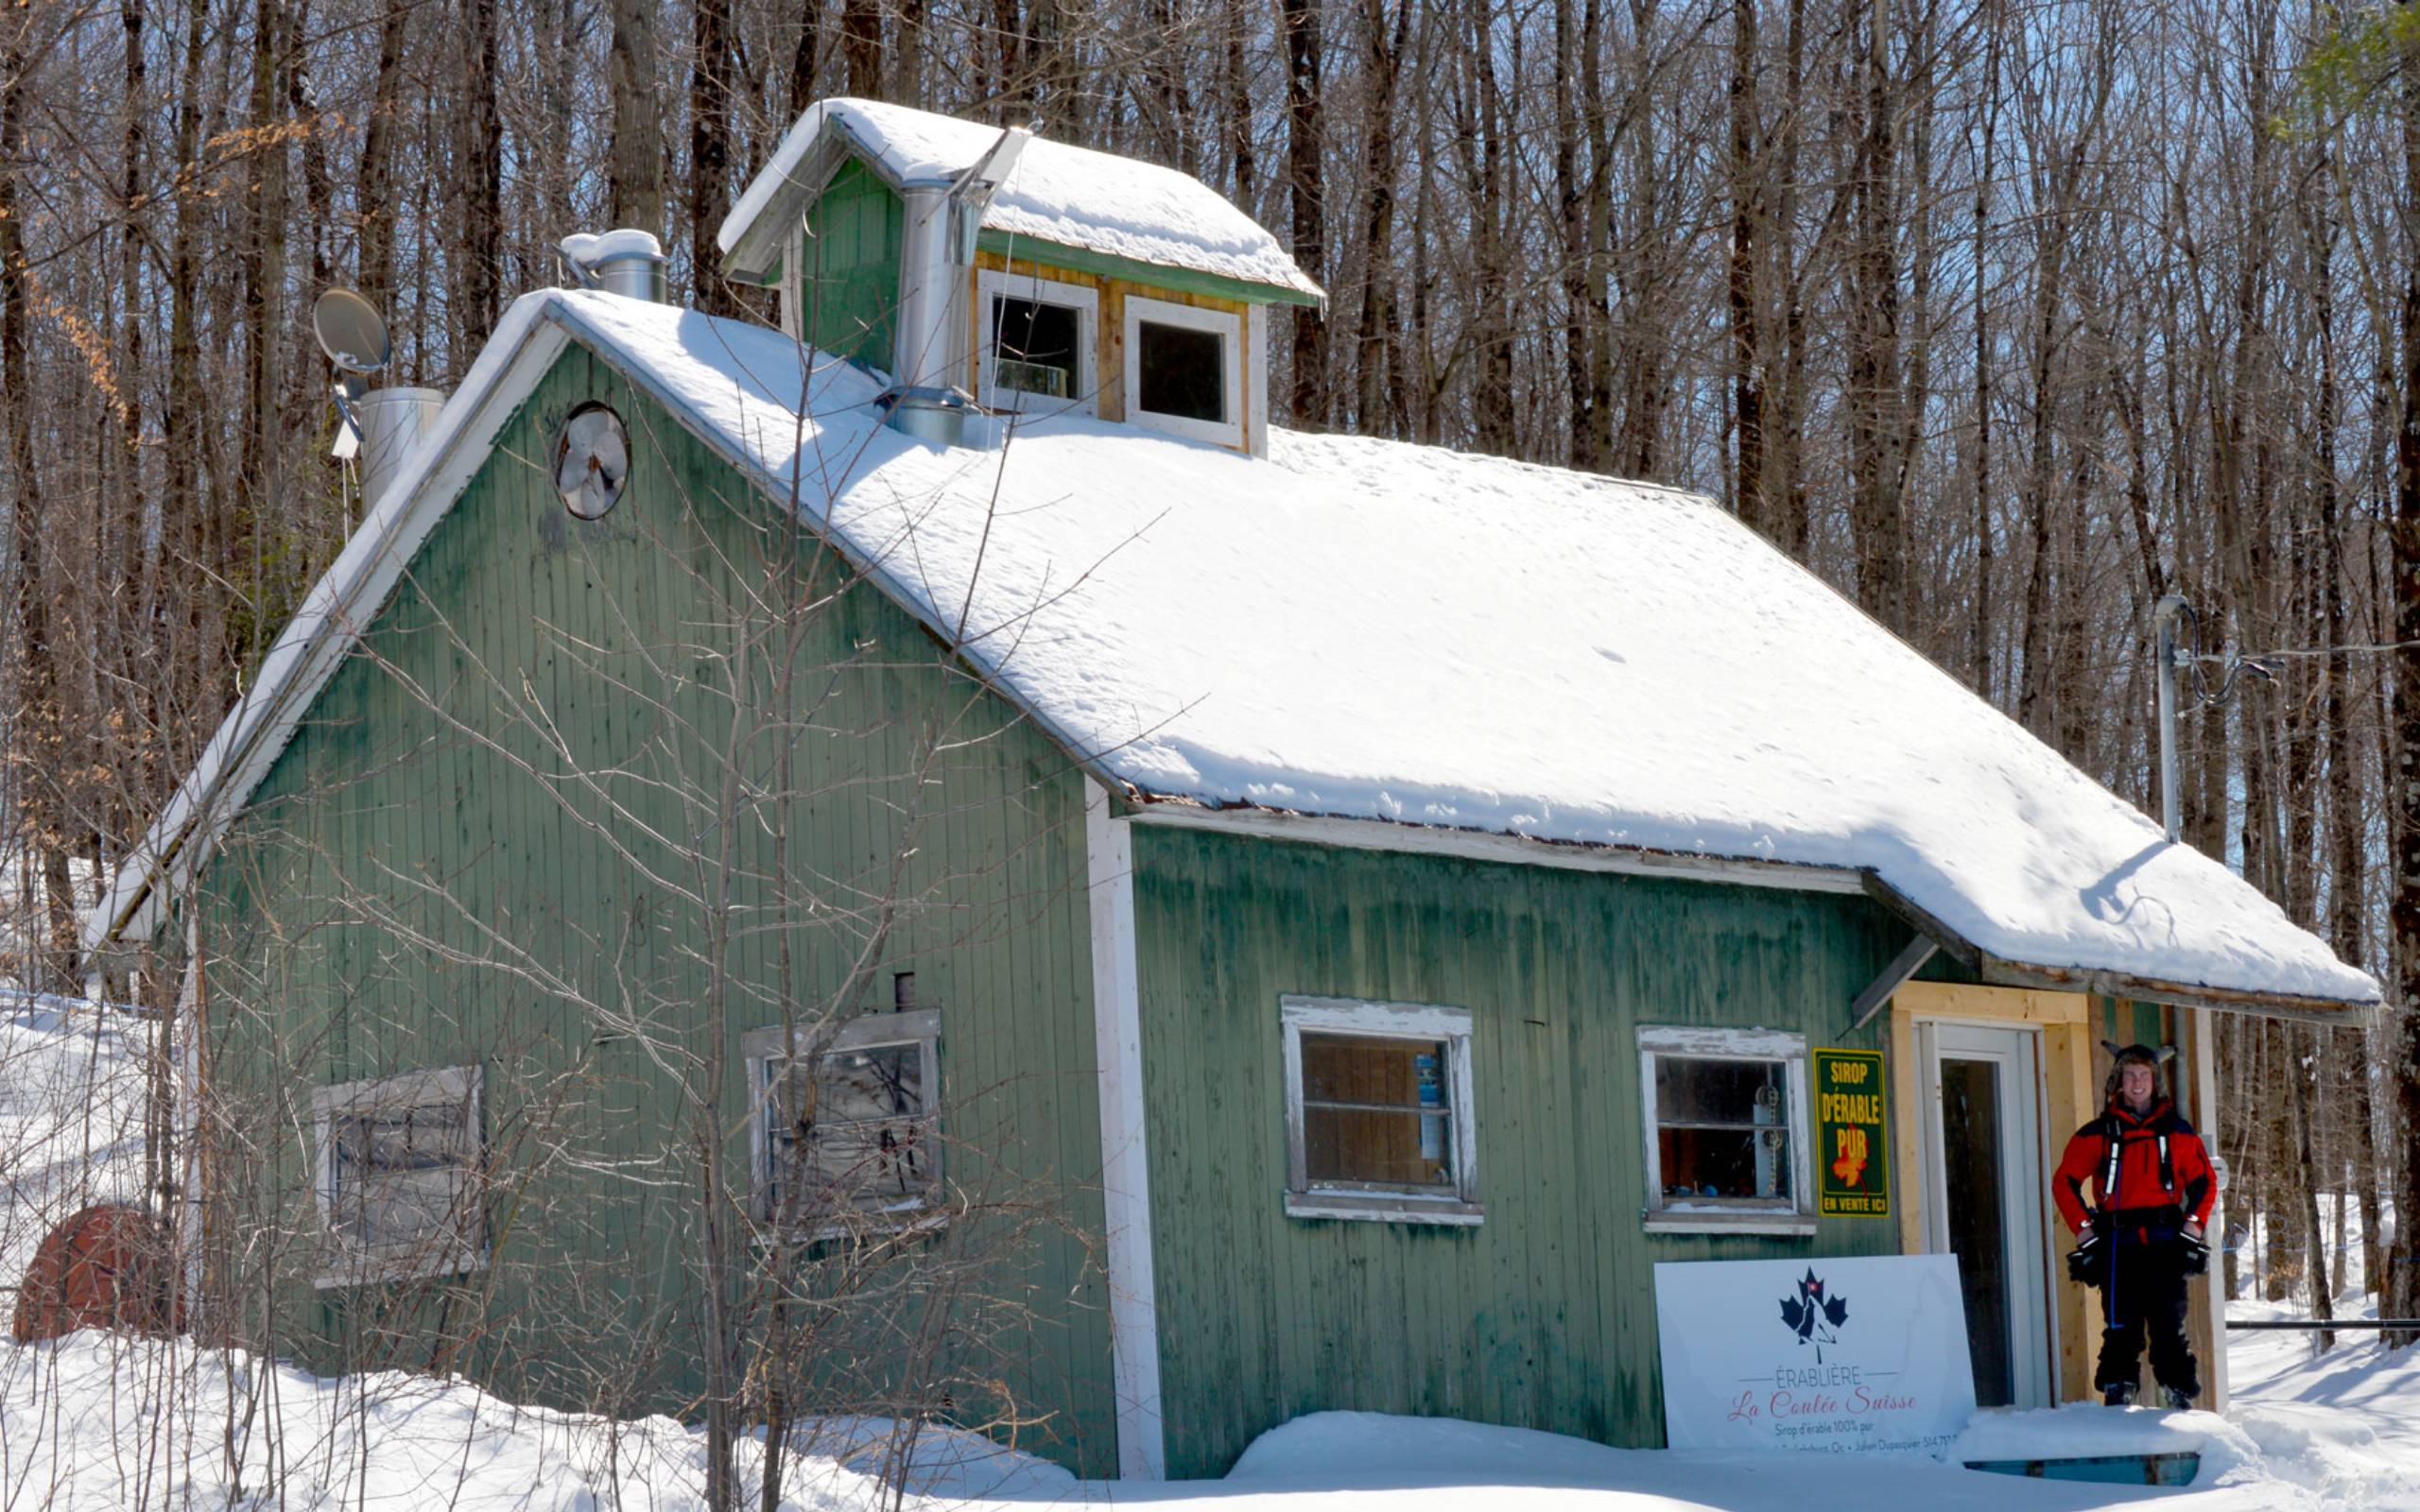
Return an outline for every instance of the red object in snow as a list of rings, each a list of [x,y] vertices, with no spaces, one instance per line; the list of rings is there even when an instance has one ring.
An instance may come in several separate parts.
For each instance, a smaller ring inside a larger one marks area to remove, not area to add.
[[[41,1244],[19,1290],[11,1332],[19,1344],[52,1339],[90,1326],[153,1333],[182,1332],[182,1308],[177,1297],[167,1230],[140,1210],[121,1204],[100,1204],[83,1209],[60,1224]]]

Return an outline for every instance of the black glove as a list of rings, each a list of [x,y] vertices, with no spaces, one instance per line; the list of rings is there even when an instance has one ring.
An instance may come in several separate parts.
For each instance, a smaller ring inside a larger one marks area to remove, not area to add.
[[[2084,1231],[2078,1246],[2066,1255],[2066,1268],[2071,1280],[2088,1286],[2099,1286],[2104,1279],[2104,1242],[2097,1224]]]
[[[2181,1255],[2180,1269],[2185,1277],[2198,1277],[2207,1274],[2211,1249],[2205,1239],[2188,1234],[2180,1234]]]

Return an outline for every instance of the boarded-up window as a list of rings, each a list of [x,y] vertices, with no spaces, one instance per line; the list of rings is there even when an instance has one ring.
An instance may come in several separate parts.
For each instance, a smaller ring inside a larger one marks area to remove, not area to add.
[[[1307,1174],[1314,1182],[1369,1183],[1400,1187],[1452,1188],[1445,1042],[1305,1033],[1301,1041]]]
[[[1287,1211],[1296,1217],[1467,1224],[1478,1222],[1475,1131],[1472,1125],[1471,1016],[1460,1008],[1291,997],[1281,1000],[1289,1139]]]
[[[322,1286],[455,1273],[483,1264],[480,1200],[479,1075],[476,1068],[448,1068],[320,1089],[314,1096],[319,1164],[318,1194],[326,1247]]]
[[[908,1043],[827,1053],[808,1061],[783,1059],[769,1063],[768,1128],[770,1162],[768,1196],[776,1211],[789,1203],[804,1211],[876,1212],[920,1207],[934,1192],[938,1172],[922,1045]]]
[[[938,1009],[859,1015],[828,1033],[800,1026],[786,1044],[779,1028],[744,1036],[743,1045],[759,1095],[755,1143],[759,1216],[833,1235],[929,1211],[942,1190],[939,1118]]]

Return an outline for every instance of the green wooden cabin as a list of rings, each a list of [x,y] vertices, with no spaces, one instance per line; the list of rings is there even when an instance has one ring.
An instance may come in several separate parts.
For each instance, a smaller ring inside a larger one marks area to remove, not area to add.
[[[979,1427],[1095,1476],[1218,1476],[1259,1433],[1322,1408],[1448,1416],[1651,1447],[1662,1441],[1651,1266],[1671,1260],[1959,1251],[1982,1400],[2047,1403],[2083,1394],[2088,1331],[2056,1276],[2042,1163],[2098,1103],[2097,1038],[2180,1041],[2179,1100],[2211,1122],[2210,1011],[2360,1014],[2377,991],[2217,864],[2177,846],[1699,498],[1441,451],[1274,431],[1266,421],[1265,312],[1318,294],[1269,238],[1198,183],[1040,141],[991,181],[992,129],[844,100],[811,112],[723,232],[735,273],[783,287],[784,330],[718,320],[602,292],[522,299],[103,901],[87,943],[152,939],[182,957],[202,1088],[188,1223],[225,1327],[328,1368],[384,1363],[468,1371],[532,1400],[692,1414],[717,1390],[759,1404],[772,1331],[787,1408],[917,1411]],[[1820,1051],[1878,1051],[1888,1110],[1853,1175],[1813,1093]],[[890,425],[914,376],[968,412],[956,446]],[[910,212],[943,221],[941,313],[907,287]],[[1132,225],[1135,175],[1188,206],[1156,244]],[[948,361],[902,375],[902,311],[948,337]],[[1983,774],[1927,808],[1945,771]],[[1878,714],[1832,687],[1886,690]]]

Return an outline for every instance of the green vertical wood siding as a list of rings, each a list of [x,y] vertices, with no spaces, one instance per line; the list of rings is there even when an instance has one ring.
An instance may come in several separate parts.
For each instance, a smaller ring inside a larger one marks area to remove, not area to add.
[[[1895,1252],[1895,1221],[1827,1218],[1812,1241],[1646,1234],[1636,1027],[1645,1024],[1757,1026],[1805,1032],[1810,1045],[1876,1043],[1875,1031],[1842,1040],[1849,1002],[1904,942],[1905,930],[1866,900],[1263,841],[1136,825],[1135,898],[1163,1388],[1171,1475],[1219,1475],[1258,1433],[1323,1408],[1447,1416],[1565,1432],[1618,1445],[1658,1445],[1662,1433],[1651,1267],[1658,1261]],[[1286,1169],[1279,998],[1288,992],[1447,1005],[1471,1011],[1481,1226],[1473,1228],[1290,1219],[1281,1210]]]
[[[806,213],[802,328],[809,344],[827,353],[858,360],[885,371],[893,368],[893,320],[898,296],[904,207],[898,197],[862,163],[854,158],[845,163]]]
[[[726,955],[733,1075],[717,1110],[731,1160],[748,1160],[736,1039],[837,989],[867,939],[910,812],[922,816],[899,918],[866,1007],[888,1006],[893,971],[913,971],[920,1005],[940,1007],[948,1177],[975,1202],[933,1253],[987,1258],[958,1295],[995,1299],[943,1352],[963,1367],[943,1411],[987,1422],[1002,1382],[1028,1426],[1012,1436],[1089,1474],[1115,1466],[1104,1290],[1092,1255],[1101,1225],[1081,781],[1053,747],[954,666],[922,627],[810,543],[799,551],[769,507],[603,364],[575,347],[499,435],[494,452],[325,691],[204,877],[198,900],[221,1090],[253,1114],[244,1156],[222,1160],[221,1239],[269,1245],[286,1347],[326,1366],[373,1359],[465,1368],[538,1400],[694,1412],[700,1378],[694,1125],[682,1112],[682,1057],[712,1048],[708,958]],[[307,1165],[311,1087],[455,1063],[483,1067],[493,1189],[485,1207],[493,1266],[465,1281],[316,1292]],[[565,412],[590,398],[614,404],[631,425],[635,465],[624,502],[601,523],[571,519],[538,465]],[[797,646],[799,723],[761,729],[781,638],[741,633],[789,594],[826,597]],[[842,1339],[863,1381],[880,1380],[906,1302]],[[770,814],[789,815],[788,871],[815,906],[780,913]],[[755,792],[770,788],[787,748],[792,795],[723,807],[727,751]],[[948,747],[921,780],[912,759],[937,730]],[[711,921],[728,883],[731,932],[719,947]],[[787,918],[792,982],[782,982],[777,947]]]

